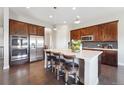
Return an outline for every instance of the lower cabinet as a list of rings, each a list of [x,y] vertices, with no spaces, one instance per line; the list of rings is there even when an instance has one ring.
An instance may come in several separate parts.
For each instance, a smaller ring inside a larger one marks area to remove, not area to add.
[[[118,52],[117,51],[109,50],[104,50],[90,49],[84,49],[87,50],[99,51],[103,51],[103,52],[99,58],[99,63],[112,66],[118,66]]]
[[[117,60],[118,62],[117,51],[114,51],[104,50],[102,55],[101,62],[103,64],[109,65],[112,66],[117,66],[118,63]]]

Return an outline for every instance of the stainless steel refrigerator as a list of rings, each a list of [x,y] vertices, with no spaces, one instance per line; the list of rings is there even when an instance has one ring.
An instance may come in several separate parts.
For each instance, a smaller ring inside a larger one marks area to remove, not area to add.
[[[44,36],[40,36],[30,35],[30,62],[37,61],[38,60],[42,60],[43,59],[43,55],[44,41]]]
[[[0,70],[4,69],[3,68],[4,55],[4,41],[3,32],[3,28],[0,27]]]

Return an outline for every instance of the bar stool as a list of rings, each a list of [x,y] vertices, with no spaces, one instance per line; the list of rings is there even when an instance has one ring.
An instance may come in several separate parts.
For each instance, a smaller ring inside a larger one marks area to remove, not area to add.
[[[52,53],[54,57],[55,55],[55,61],[54,59],[55,63],[55,72],[57,76],[57,80],[59,80],[60,75],[60,71],[62,71],[63,65],[64,60],[61,58],[61,54],[58,52],[53,52],[54,53]]]
[[[47,69],[49,69],[53,68],[52,64],[53,66],[53,61],[55,58],[56,57],[52,56],[52,52],[50,51],[46,51],[47,61]],[[51,64],[48,63],[49,61],[50,63]]]
[[[68,82],[68,79],[69,75],[74,75],[75,77],[75,82],[77,85],[77,79],[79,76],[79,65],[78,64],[74,62],[75,56],[76,55],[65,55],[64,53],[63,57],[65,60],[64,66],[65,76],[65,84],[69,83]]]

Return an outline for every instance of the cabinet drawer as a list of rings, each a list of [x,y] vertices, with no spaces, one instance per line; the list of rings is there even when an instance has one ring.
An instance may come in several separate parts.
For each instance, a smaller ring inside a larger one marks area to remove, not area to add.
[[[117,51],[103,51],[102,58],[102,64],[110,65],[113,66],[117,66],[118,62]]]

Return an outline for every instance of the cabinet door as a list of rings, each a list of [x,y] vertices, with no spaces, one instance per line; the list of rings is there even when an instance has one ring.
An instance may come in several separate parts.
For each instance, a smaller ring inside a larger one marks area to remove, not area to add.
[[[85,35],[93,35],[94,31],[93,33],[94,27],[95,26],[90,26],[92,27],[87,27],[86,30]]]
[[[44,27],[38,26],[37,27],[37,35],[40,36],[44,36]]]
[[[37,33],[37,26],[33,25],[29,24],[31,25],[28,25],[29,33],[31,35],[36,35]]]
[[[117,66],[118,61],[117,63],[118,60],[117,55],[117,51],[107,51],[107,50],[103,52],[102,57],[102,63],[107,65],[116,66]]]
[[[81,36],[92,35],[93,35],[94,41],[100,41],[100,37],[99,34],[100,34],[98,30],[98,26],[90,26],[92,27],[82,28],[81,31]]]
[[[14,28],[14,21],[13,20],[9,20],[9,34],[12,35],[15,33]]]
[[[107,26],[107,30],[109,33],[108,34],[110,35],[108,39],[110,40],[108,41],[117,41],[117,22],[110,22],[112,23],[108,23]]]
[[[81,36],[83,36],[87,35],[87,29],[86,28],[82,28],[80,34],[81,32]]]
[[[71,37],[71,41],[72,39],[76,40],[80,40],[81,39],[80,34],[80,30],[72,30],[70,34],[72,35],[70,35]]]
[[[10,20],[10,26],[9,24],[10,28],[10,34],[13,35],[28,35],[28,31],[27,24],[25,23],[13,20]]]
[[[117,20],[116,22],[112,22],[100,25],[101,26],[101,30],[103,34],[103,41],[117,41]]]
[[[102,35],[103,35],[102,31],[100,29],[99,31],[99,26],[97,25],[95,26],[92,27],[92,28],[94,39],[94,41],[102,41],[103,37]]]
[[[16,35],[27,35],[28,34],[27,25],[26,23],[18,22],[14,21],[14,30]]]

